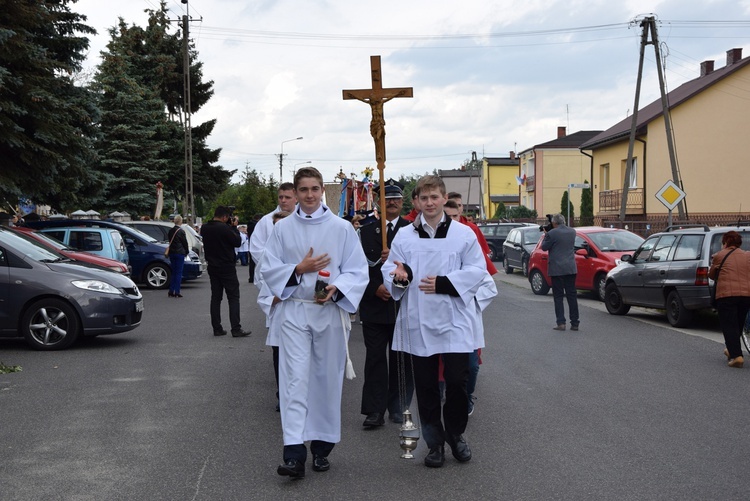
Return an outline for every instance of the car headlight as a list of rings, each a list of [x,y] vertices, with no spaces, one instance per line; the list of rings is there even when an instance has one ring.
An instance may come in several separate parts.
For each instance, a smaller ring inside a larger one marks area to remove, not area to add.
[[[121,294],[121,291],[117,288],[108,283],[98,280],[75,280],[71,283],[78,288],[86,290],[104,293],[109,294]]]

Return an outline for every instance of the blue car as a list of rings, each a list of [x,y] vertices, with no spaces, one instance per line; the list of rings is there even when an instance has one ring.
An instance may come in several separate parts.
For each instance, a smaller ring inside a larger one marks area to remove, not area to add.
[[[122,237],[126,248],[133,281],[144,284],[147,288],[156,289],[163,289],[168,287],[171,279],[171,267],[169,259],[164,255],[167,245],[136,229],[120,224],[108,221],[96,220],[81,220],[65,219],[67,220],[43,221],[36,221],[25,223],[30,227],[37,229],[46,233],[53,233],[55,229],[88,227],[93,228],[112,228],[118,230]],[[199,278],[202,274],[200,259],[195,252],[191,251],[185,261],[183,272],[183,281]]]

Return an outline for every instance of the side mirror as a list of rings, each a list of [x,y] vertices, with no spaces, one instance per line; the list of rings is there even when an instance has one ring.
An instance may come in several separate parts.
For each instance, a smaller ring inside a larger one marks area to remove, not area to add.
[[[628,254],[625,254],[621,256],[620,260],[623,262],[631,262],[633,258],[632,259],[632,255]]]
[[[587,249],[584,249],[580,248],[582,249],[577,249],[575,253],[578,255],[585,256],[583,257],[588,257],[588,253],[589,254]]]

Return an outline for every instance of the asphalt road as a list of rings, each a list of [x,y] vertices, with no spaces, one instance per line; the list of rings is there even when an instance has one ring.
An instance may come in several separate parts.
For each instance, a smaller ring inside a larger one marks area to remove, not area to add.
[[[658,313],[641,310],[620,318],[608,315],[600,303],[581,295],[581,331],[555,332],[552,296],[534,296],[523,277],[500,274],[496,278],[500,294],[484,315],[487,339],[476,395],[478,399],[466,435],[473,452],[473,461],[461,465],[449,455],[442,469],[428,469],[421,463],[426,451],[422,440],[413,460],[400,459],[397,424],[370,431],[362,430],[359,410],[364,354],[360,325],[354,324],[350,346],[358,377],[344,383],[342,440],[331,454],[332,470],[317,474],[309,468],[305,480],[292,481],[274,472],[281,459],[282,442],[275,400],[270,348],[266,348],[263,318],[255,304],[256,288],[242,282],[243,326],[254,331],[250,338],[213,337],[210,326],[208,277],[184,285],[184,299],[168,299],[166,291],[144,291],[146,309],[141,327],[129,333],[87,340],[64,352],[41,353],[28,350],[22,341],[0,341],[0,362],[24,369],[0,377],[0,500],[71,500],[458,499],[540,500],[748,499],[741,481],[750,469],[744,423],[749,414],[748,389],[750,369],[727,369],[715,317],[701,316],[697,330],[673,330]]]

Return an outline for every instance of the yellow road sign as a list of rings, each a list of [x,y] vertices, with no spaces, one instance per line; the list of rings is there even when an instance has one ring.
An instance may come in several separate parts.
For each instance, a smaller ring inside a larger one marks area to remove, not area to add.
[[[669,179],[660,190],[654,196],[670,210],[672,210],[685,198],[686,194],[679,186]]]

